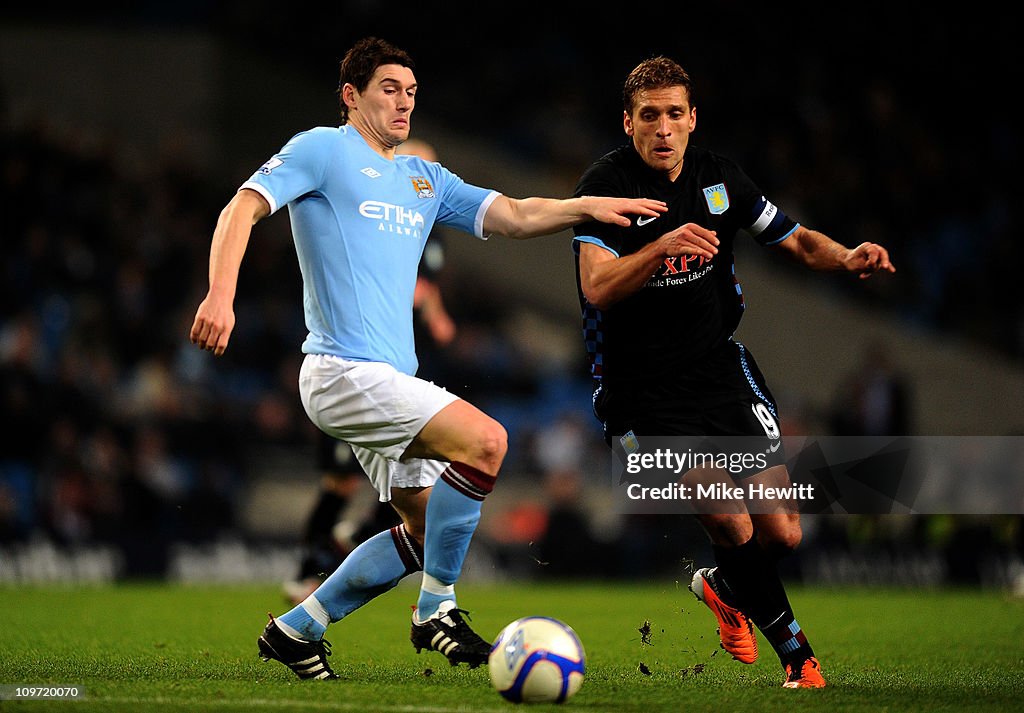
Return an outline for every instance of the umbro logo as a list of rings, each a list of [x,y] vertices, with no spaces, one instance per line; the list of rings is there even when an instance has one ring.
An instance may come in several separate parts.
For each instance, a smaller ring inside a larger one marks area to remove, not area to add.
[[[367,167],[360,170],[360,172],[371,178],[379,178],[382,174],[376,170],[371,167]]]
[[[641,227],[657,219],[660,216],[642,216],[637,218],[636,223],[637,227]]]

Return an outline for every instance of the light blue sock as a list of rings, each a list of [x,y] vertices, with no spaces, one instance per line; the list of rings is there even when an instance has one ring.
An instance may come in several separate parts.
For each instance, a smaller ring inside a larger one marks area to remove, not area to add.
[[[483,499],[493,487],[495,478],[463,464],[453,463],[434,484],[427,506],[424,545],[424,575],[417,605],[417,617],[421,622],[436,612],[440,603],[447,600],[455,601],[454,585],[458,578],[473,535],[480,518]]]
[[[419,569],[419,555],[413,552],[411,565],[409,553],[398,549],[411,550],[414,546],[404,534],[405,527],[401,526],[379,533],[361,544],[349,554],[336,571],[329,576],[306,600],[279,618],[285,632],[306,640],[320,640],[329,624],[340,620],[375,597],[393,588],[404,576]]]

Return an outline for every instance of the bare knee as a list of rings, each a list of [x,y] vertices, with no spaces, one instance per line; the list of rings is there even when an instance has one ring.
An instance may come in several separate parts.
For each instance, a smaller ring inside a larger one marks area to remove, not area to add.
[[[424,458],[463,463],[489,475],[496,476],[508,451],[508,437],[505,428],[495,420],[465,401],[457,400],[435,415],[420,432],[407,449],[403,457]]]
[[[773,522],[769,525],[759,524],[757,531],[758,540],[764,550],[779,558],[795,552],[802,540],[802,531],[798,519],[786,517]]]
[[[787,530],[782,536],[766,544],[766,549],[773,550],[781,554],[788,554],[796,550],[802,541],[802,532],[798,527],[791,530]]]
[[[471,447],[467,451],[465,460],[466,464],[492,475],[496,476],[508,451],[508,438],[506,429],[499,423],[492,419],[488,419],[478,427]]]
[[[749,540],[753,533],[753,527],[749,516],[744,514],[703,514],[698,517],[713,544],[728,547],[736,547]]]

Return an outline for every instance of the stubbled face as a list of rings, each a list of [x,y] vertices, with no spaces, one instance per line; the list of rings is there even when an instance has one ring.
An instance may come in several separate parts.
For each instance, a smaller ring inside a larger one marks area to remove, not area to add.
[[[637,94],[631,114],[624,112],[624,127],[626,134],[630,136],[638,153],[652,169],[666,173],[669,179],[674,181],[680,174],[689,137],[696,124],[696,109],[690,107],[687,92],[681,85],[643,91]]]
[[[415,104],[417,85],[414,73],[410,68],[395,64],[387,64],[377,68],[364,91],[360,92],[350,84],[346,84],[343,90],[343,96],[349,107],[349,121],[370,141],[385,150],[392,149],[408,139],[410,130],[410,117]]]

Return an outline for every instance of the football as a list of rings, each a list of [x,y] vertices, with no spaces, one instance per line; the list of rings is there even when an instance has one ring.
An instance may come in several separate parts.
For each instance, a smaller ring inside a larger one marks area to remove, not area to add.
[[[557,619],[539,616],[529,616],[512,621],[499,634],[493,644],[489,657],[489,674],[492,685],[505,699],[514,703],[563,703],[578,691],[583,681],[585,670],[585,653],[579,638],[571,627]]]

